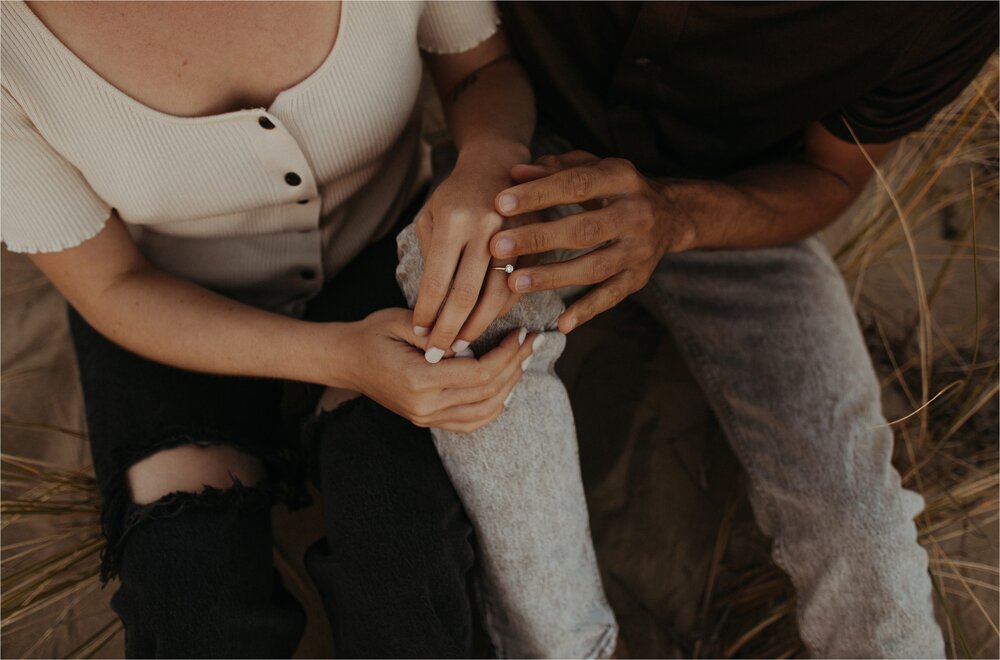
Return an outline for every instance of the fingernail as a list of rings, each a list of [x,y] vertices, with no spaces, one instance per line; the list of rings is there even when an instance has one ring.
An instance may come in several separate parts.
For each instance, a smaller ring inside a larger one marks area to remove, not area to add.
[[[413,329],[414,334],[418,337],[425,337],[429,333],[429,329],[425,327],[421,326],[414,326]]]
[[[425,352],[425,357],[426,361],[432,364],[435,364],[440,361],[445,351],[441,349],[436,347],[432,347]]]
[[[504,408],[506,408],[511,400],[513,395],[513,389],[507,396],[504,401],[503,404]]]
[[[533,356],[530,355],[522,361],[521,366],[523,372],[527,371],[528,367],[531,362]]]
[[[519,346],[523,344],[525,340],[527,333],[527,329],[523,327],[519,330],[518,341]]]
[[[500,194],[498,201],[498,207],[501,212],[509,212],[515,210],[517,207],[517,201],[516,197],[508,193]]]
[[[518,291],[526,291],[530,287],[531,283],[531,278],[526,275],[519,275],[515,280],[515,289]]]
[[[451,345],[451,350],[457,354],[463,351],[468,348],[470,342],[463,340],[457,340]]]
[[[514,243],[513,239],[507,238],[499,238],[496,243],[496,256],[501,258],[510,256],[513,252],[514,248]]]
[[[545,342],[545,335],[539,334],[534,340],[532,346],[532,352],[537,351]]]
[[[565,324],[566,328],[565,332],[567,333],[571,331],[575,327],[577,323],[577,319],[572,316],[567,318]]]
[[[475,356],[472,350],[468,348],[464,350],[456,353],[456,357],[475,357]]]

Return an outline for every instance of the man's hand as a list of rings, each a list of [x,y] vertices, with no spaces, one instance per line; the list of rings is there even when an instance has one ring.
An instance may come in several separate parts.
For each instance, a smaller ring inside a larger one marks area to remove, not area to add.
[[[581,151],[541,158],[532,165],[514,165],[511,175],[520,185],[501,192],[494,201],[499,214],[511,216],[563,204],[581,204],[587,211],[547,223],[500,231],[490,241],[490,251],[498,260],[556,249],[599,247],[595,251],[565,263],[516,270],[508,277],[508,287],[519,292],[584,284],[600,284],[566,311],[559,320],[559,329],[566,333],[645,285],[663,254],[694,249],[747,249],[785,245],[806,238],[827,226],[855,199],[872,175],[872,163],[877,163],[893,148],[893,143],[860,145],[841,141],[817,121],[804,128],[802,152],[795,158],[765,163],[717,180],[653,180],[640,175],[628,160],[602,159]]]
[[[513,166],[510,176],[521,184],[500,192],[495,201],[497,212],[505,216],[513,216],[561,205],[580,204],[587,210],[547,223],[536,223],[497,233],[490,242],[490,251],[496,259],[502,260],[559,249],[598,248],[583,256],[564,262],[515,270],[508,278],[508,287],[519,293],[577,285],[598,285],[567,309],[559,319],[559,329],[566,333],[616,304],[645,285],[664,254],[694,248],[696,243],[694,222],[669,205],[666,186],[641,175],[629,161],[615,158],[601,159],[580,150],[565,154],[542,156],[534,164]]]

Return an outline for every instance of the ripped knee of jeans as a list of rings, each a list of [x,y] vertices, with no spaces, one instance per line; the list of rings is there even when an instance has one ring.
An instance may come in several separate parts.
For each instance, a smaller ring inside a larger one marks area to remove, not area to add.
[[[320,415],[326,412],[330,412],[338,408],[345,403],[361,396],[360,392],[346,389],[327,387],[324,390],[315,408],[314,415]]]
[[[176,492],[198,493],[204,488],[224,489],[236,481],[250,486],[264,480],[266,476],[266,467],[261,459],[227,444],[216,444],[205,446],[186,444],[157,451],[130,466],[127,471],[127,479],[132,501],[138,505],[150,504],[169,494]]]
[[[188,438],[179,438],[151,451],[123,469],[105,493],[102,522],[106,544],[101,553],[100,581],[106,583],[119,573],[124,546],[132,530],[150,520],[176,517],[193,508],[270,508],[275,501],[276,491],[268,461],[241,450],[232,444],[199,442]]]

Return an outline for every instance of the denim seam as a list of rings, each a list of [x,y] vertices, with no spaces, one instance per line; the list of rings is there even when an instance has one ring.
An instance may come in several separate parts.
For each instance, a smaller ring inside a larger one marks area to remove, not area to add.
[[[592,565],[592,576],[598,593],[603,597],[599,603],[600,607],[611,614],[612,625],[606,627],[605,632],[595,647],[584,657],[591,658],[609,658],[616,647],[620,628],[613,609],[608,601],[596,557],[596,548],[595,550],[595,559]],[[588,522],[587,529],[587,535],[589,539],[593,538],[592,531]]]
[[[618,635],[618,627],[616,623],[615,625],[605,626],[605,632],[597,644],[584,658],[592,659],[603,658],[609,658],[615,649]]]
[[[483,608],[483,616],[486,629],[489,633],[498,659],[501,660],[511,657],[504,643],[505,637],[497,632],[496,618],[496,610],[492,597],[480,578],[478,581],[477,587]]]

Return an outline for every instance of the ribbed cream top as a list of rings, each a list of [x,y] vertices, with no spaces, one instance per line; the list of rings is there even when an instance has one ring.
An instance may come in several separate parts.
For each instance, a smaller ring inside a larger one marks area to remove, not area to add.
[[[158,267],[255,305],[295,314],[337,272],[371,242],[385,233],[413,194],[419,160],[420,117],[416,103],[422,71],[419,49],[439,53],[461,52],[477,45],[497,31],[496,8],[489,2],[343,2],[338,38],[324,63],[306,79],[279,94],[271,106],[189,119],[159,112],[131,98],[99,76],[60,42],[22,2],[2,2],[2,148],[0,192],[0,232],[9,249],[16,252],[52,252],[78,245],[99,232],[114,208],[125,222],[142,252]]]

